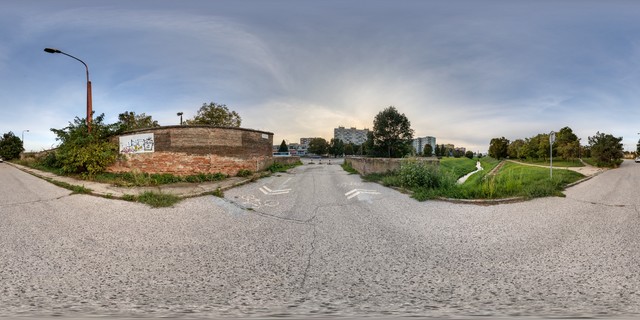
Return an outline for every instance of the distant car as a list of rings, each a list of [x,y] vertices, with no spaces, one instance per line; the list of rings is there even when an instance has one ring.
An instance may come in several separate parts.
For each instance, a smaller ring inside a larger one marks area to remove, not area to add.
[[[2,164],[3,160],[0,156],[0,164],[1,162]]]
[[[636,157],[635,160],[636,163],[640,163],[640,157]]]

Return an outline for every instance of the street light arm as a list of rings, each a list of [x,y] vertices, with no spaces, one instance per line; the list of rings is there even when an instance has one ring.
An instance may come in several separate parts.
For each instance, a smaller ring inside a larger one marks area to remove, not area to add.
[[[78,58],[72,55],[66,53],[60,50],[52,48],[45,48],[44,51],[48,53],[59,53],[65,55],[74,59],[80,62],[84,65],[86,70],[86,74],[87,82],[89,82],[89,73],[88,66],[85,62]]]

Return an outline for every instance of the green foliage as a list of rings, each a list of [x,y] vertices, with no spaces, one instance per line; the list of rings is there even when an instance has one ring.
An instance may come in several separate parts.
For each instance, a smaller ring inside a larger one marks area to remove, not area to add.
[[[208,125],[226,127],[240,127],[241,123],[241,118],[237,112],[229,110],[226,105],[213,102],[208,104],[204,103],[193,119],[184,121],[188,125]]]
[[[119,132],[145,128],[157,127],[159,126],[158,122],[152,119],[152,116],[148,116],[144,113],[140,114],[130,111],[126,111],[118,115],[118,120],[120,120],[116,123]]]
[[[465,153],[465,157],[469,159],[473,159],[474,153],[471,151],[466,151]]]
[[[246,169],[240,169],[236,174],[237,177],[248,177],[252,175],[254,173],[250,170]]]
[[[211,195],[221,198],[224,198],[224,194],[222,190],[223,189],[217,188],[215,188],[217,189],[213,191],[212,190]]]
[[[345,171],[351,174],[359,174],[359,172],[355,169],[352,166],[350,162],[345,161],[341,166],[344,170]]]
[[[455,183],[454,179],[443,171],[438,170],[437,166],[431,164],[412,161],[405,161],[401,166],[397,174],[401,187],[405,187],[410,189],[421,188],[426,188],[430,189],[439,188],[447,188],[453,183]]]
[[[279,147],[278,152],[289,152],[289,150],[285,140],[283,139]]]
[[[15,136],[13,132],[4,133],[1,139],[0,137],[0,158],[6,160],[10,160],[19,158],[20,153],[24,151],[23,142],[19,137]]]
[[[136,198],[137,202],[144,203],[150,206],[155,208],[164,207],[170,207],[179,202],[181,199],[180,197],[170,194],[150,192],[148,191],[141,194]]]
[[[388,157],[398,158],[409,154],[412,146],[413,132],[409,121],[405,115],[398,112],[395,107],[390,106],[375,116],[373,131],[373,147],[377,149],[376,153],[381,153]]]
[[[276,162],[275,162],[270,166],[265,170],[272,172],[271,173],[281,172],[285,172],[290,169],[303,164],[299,161],[293,164],[284,164]]]
[[[74,185],[61,181],[60,181],[53,179],[48,179],[48,181],[55,185],[72,191],[72,194],[89,194],[93,191],[92,190],[83,186]]]
[[[622,137],[617,138],[609,134],[597,132],[593,137],[588,137],[592,158],[594,158],[598,167],[617,167],[622,163],[624,154],[623,151]]]
[[[61,141],[61,143],[56,151],[55,161],[49,162],[59,165],[60,169],[65,173],[87,173],[91,176],[103,171],[110,165],[115,162],[118,155],[118,146],[114,143],[109,142],[108,138],[116,132],[117,128],[116,124],[108,125],[103,124],[104,114],[102,114],[93,121],[91,134],[88,132],[85,120],[77,117],[65,129],[51,129],[57,136],[57,140]]]
[[[444,158],[440,160],[439,168],[453,175],[456,179],[476,170],[476,162],[470,159],[465,157],[466,158]]]
[[[327,154],[329,149],[329,145],[327,141],[325,139],[321,138],[313,138],[309,143],[309,145],[307,151],[310,153],[318,155],[322,155]]]
[[[426,144],[423,148],[423,156],[428,157],[432,156],[433,154],[433,149],[431,145],[430,144]]]
[[[185,182],[192,183],[198,183],[225,180],[228,176],[222,173],[206,174],[202,173],[194,175],[184,176],[177,176],[169,174],[152,174],[137,172],[127,172],[125,173],[102,173],[86,178],[95,181],[112,184],[112,185],[129,187],[134,186],[156,186],[168,184]]]
[[[495,138],[491,139],[490,143],[489,152],[489,156],[490,156],[497,159],[502,159],[507,157],[508,156],[508,152],[509,140],[504,137],[500,137],[502,138]]]
[[[331,139],[330,145],[329,148],[329,154],[333,155],[334,157],[341,156],[344,154],[344,150],[345,146],[343,141],[339,139]]]

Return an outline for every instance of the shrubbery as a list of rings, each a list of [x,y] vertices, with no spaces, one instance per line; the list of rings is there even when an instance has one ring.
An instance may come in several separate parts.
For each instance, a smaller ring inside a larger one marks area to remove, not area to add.
[[[44,158],[43,162],[55,168],[59,168],[65,173],[85,173],[92,175],[102,172],[117,159],[118,153],[118,146],[108,140],[116,131],[115,125],[103,125],[104,114],[102,114],[93,121],[91,133],[89,133],[84,119],[76,117],[73,123],[69,123],[68,127],[61,129],[51,129],[57,136],[57,140],[61,141],[61,143],[55,152]]]

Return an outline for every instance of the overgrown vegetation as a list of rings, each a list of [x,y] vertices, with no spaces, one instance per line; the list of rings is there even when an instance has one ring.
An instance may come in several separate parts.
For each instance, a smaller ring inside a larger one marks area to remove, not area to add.
[[[170,207],[179,202],[181,198],[177,196],[171,194],[150,192],[149,191],[143,193],[136,197],[135,196],[135,201],[146,204],[150,206],[155,208],[164,207]]]
[[[561,192],[567,184],[577,181],[584,176],[579,173],[562,169],[553,169],[553,180],[549,176],[549,170],[545,168],[527,166],[514,163],[507,163],[494,175],[489,176],[489,172],[500,162],[492,157],[484,157],[479,160],[483,166],[483,170],[473,175],[462,186],[456,183],[459,176],[475,170],[469,167],[464,170],[468,158],[452,159],[441,163],[439,168],[430,164],[411,161],[405,162],[398,171],[386,174],[370,174],[363,177],[364,180],[378,182],[386,186],[400,188],[410,191],[413,198],[422,201],[441,197],[459,199],[492,199],[516,197],[531,198],[549,196],[562,196]]]
[[[351,174],[358,174],[358,171],[353,168],[350,162],[345,161],[341,166],[345,171]]]
[[[272,173],[281,172],[285,172],[288,170],[296,167],[303,164],[300,160],[295,163],[291,164],[284,164],[276,162],[269,166],[266,170],[271,172]]]
[[[103,124],[104,113],[94,119],[90,133],[84,119],[76,117],[73,123],[70,122],[66,128],[60,129],[51,129],[57,136],[57,140],[62,141],[56,151],[49,154],[45,160],[47,166],[60,169],[63,173],[74,174],[78,174],[85,173],[89,175],[94,175],[103,171],[110,165],[115,162],[118,155],[118,146],[108,140],[117,130],[116,124],[108,125]]]
[[[19,137],[15,136],[13,132],[4,133],[0,139],[0,158],[7,160],[11,160],[19,158],[21,152],[24,151],[23,145],[23,141]]]

